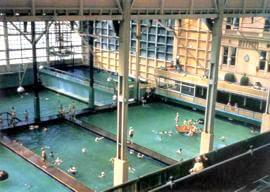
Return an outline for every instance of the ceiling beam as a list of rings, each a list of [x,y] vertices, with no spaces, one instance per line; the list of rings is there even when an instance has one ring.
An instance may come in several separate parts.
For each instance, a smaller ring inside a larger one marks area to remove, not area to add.
[[[115,0],[116,3],[119,9],[121,14],[123,14],[123,10],[119,0]]]
[[[99,20],[122,20],[123,16],[121,15],[98,15],[80,16],[76,15],[78,16],[0,16],[0,22],[7,21],[15,22],[26,21],[30,21],[28,22],[35,21],[79,21],[90,20],[94,21]]]

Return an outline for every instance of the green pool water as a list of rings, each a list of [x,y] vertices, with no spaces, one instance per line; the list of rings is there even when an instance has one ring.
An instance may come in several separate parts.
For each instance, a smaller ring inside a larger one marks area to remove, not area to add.
[[[27,91],[26,89],[26,92],[22,94],[18,94],[15,90],[10,90],[2,94],[0,92],[0,99],[1,103],[0,108],[0,112],[9,112],[11,111],[11,107],[14,106],[16,110],[17,116],[18,117],[22,119],[24,119],[24,112],[26,109],[28,110],[30,119],[34,119],[34,95],[33,91]],[[71,105],[74,100],[76,107],[77,111],[87,107],[87,104],[71,98],[46,89],[42,89],[40,92],[40,106],[41,116],[43,117],[51,115],[57,114],[60,104],[62,104],[67,111],[69,107]]]
[[[113,175],[113,168],[110,159],[116,155],[116,145],[114,142],[104,139],[99,142],[95,142],[96,135],[86,130],[68,123],[60,123],[60,124],[48,126],[48,132],[40,131],[27,131],[11,136],[17,139],[27,147],[35,152],[35,153],[40,154],[40,148],[45,145],[48,155],[50,151],[54,151],[54,158],[48,157],[49,161],[53,161],[57,156],[64,161],[60,166],[61,169],[66,171],[72,164],[78,169],[78,175],[75,175],[76,179],[93,189],[99,191],[112,187]],[[129,172],[129,179],[134,179],[145,174],[158,170],[166,166],[147,157],[143,159],[137,158],[136,154],[134,155],[128,154],[129,165],[135,169],[134,173]],[[98,177],[103,170],[105,173],[105,177],[101,178]],[[86,148],[88,152],[82,153],[82,148]]]
[[[135,135],[133,139],[134,142],[176,160],[187,159],[194,157],[199,153],[200,138],[200,134],[190,137],[176,132],[175,127],[175,116],[177,111],[180,116],[180,124],[182,124],[183,120],[204,118],[204,115],[200,113],[182,108],[162,103],[153,103],[142,106],[129,107],[128,116],[128,126],[133,128],[135,131]],[[244,139],[254,136],[250,131],[250,129],[242,125],[216,118],[215,120],[214,143],[214,148],[217,149]],[[116,134],[116,111],[112,112],[100,113],[98,114],[85,116],[80,119],[84,121],[101,128],[110,132]],[[170,136],[163,134],[161,138],[159,132],[163,131],[171,131],[174,133]],[[180,148],[183,150],[181,154],[175,152]],[[220,138],[224,136],[226,138],[224,143]]]
[[[66,192],[71,191],[35,167],[1,145],[0,146],[0,170],[4,170],[8,172],[9,176],[8,180],[0,181],[0,191],[3,192]]]

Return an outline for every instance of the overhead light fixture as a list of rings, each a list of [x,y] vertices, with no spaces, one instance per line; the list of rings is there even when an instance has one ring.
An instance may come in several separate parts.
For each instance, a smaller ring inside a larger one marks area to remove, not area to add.
[[[24,87],[20,86],[17,88],[17,92],[19,93],[23,93],[25,91]]]
[[[44,67],[45,66],[41,65],[39,66],[39,70],[42,70]]]

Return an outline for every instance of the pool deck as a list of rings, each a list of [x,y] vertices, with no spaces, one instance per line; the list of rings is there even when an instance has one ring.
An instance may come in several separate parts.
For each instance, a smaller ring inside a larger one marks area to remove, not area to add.
[[[91,189],[79,182],[74,178],[63,171],[53,166],[45,164],[41,159],[40,157],[30,150],[23,146],[17,142],[11,140],[6,136],[0,133],[0,143],[26,160],[38,168],[58,181],[72,190],[76,192],[93,192],[95,191]],[[47,168],[45,167],[43,166],[47,166]]]
[[[146,155],[158,161],[167,165],[172,165],[177,163],[178,161],[175,160],[158,153],[142,146],[135,143],[127,143],[127,147],[141,153]],[[116,142],[116,136],[113,134],[103,129],[97,127],[93,125],[91,125],[80,120],[72,120],[68,118],[66,118],[66,120],[79,126],[90,131],[95,133],[96,134],[104,137],[115,142]]]

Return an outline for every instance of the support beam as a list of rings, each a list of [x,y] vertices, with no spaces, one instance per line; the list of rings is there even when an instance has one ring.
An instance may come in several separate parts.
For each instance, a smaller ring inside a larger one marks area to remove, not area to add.
[[[45,37],[46,45],[46,58],[48,66],[50,65],[50,51],[49,36],[49,31],[50,30],[46,30],[46,35],[45,33],[46,39]],[[49,22],[47,21],[45,21],[45,28],[47,29],[49,24]]]
[[[32,40],[34,40],[35,42],[35,39],[30,40],[32,39],[29,39],[27,35],[23,32],[21,31],[19,27],[12,22],[9,23],[18,31],[18,32],[24,36],[26,40],[28,40],[31,44],[32,42]]]
[[[139,78],[140,68],[140,51],[141,45],[140,47],[141,33],[141,21],[139,20],[137,20],[136,29],[136,65],[135,82],[135,98],[138,103],[140,100],[140,91],[139,93],[140,86],[139,88],[140,82]]]
[[[33,68],[34,86],[34,122],[36,123],[40,122],[40,107],[39,92],[39,88],[38,71],[37,64],[36,47],[36,43],[35,38],[36,40],[35,26],[35,22],[31,22],[31,35],[32,39],[31,39],[33,43],[32,44],[32,50],[33,64]]]
[[[119,54],[119,68],[118,75],[119,73],[118,82],[118,92],[117,115],[117,152],[114,165],[114,185],[118,185],[123,183],[128,180],[128,165],[126,152],[127,148],[126,141],[127,143],[127,134],[128,100],[129,89],[128,86],[128,78],[129,56],[129,49],[130,27],[130,12],[131,0],[121,0],[123,11],[123,19],[120,23]]]
[[[9,48],[9,44],[8,33],[8,29],[7,22],[5,21],[3,22],[4,32],[5,47],[5,51],[6,61],[7,71],[11,70],[10,69],[10,61]]]
[[[223,15],[224,5],[225,0],[221,0],[216,2],[218,3],[219,14],[218,18],[216,18],[213,25],[212,36],[212,44],[211,59],[209,69],[209,77],[208,81],[207,98],[207,103],[205,111],[205,115],[204,128],[201,137],[200,154],[211,152],[213,148],[213,139],[214,137],[213,132],[214,128],[215,110],[217,92],[218,74],[218,70],[220,51],[222,32]]]
[[[43,35],[47,33],[47,30],[48,32],[50,27],[53,23],[53,21],[51,21],[46,27],[45,25],[45,30],[36,38],[35,43],[37,44],[40,39],[41,39]]]
[[[89,52],[88,56],[89,68],[89,100],[88,104],[89,108],[94,109],[94,103],[95,99],[94,92],[94,65],[93,60],[94,56],[93,52],[94,46],[94,38],[92,36],[88,36],[88,48]],[[93,34],[94,32],[94,22],[92,21],[88,21],[88,34]]]

